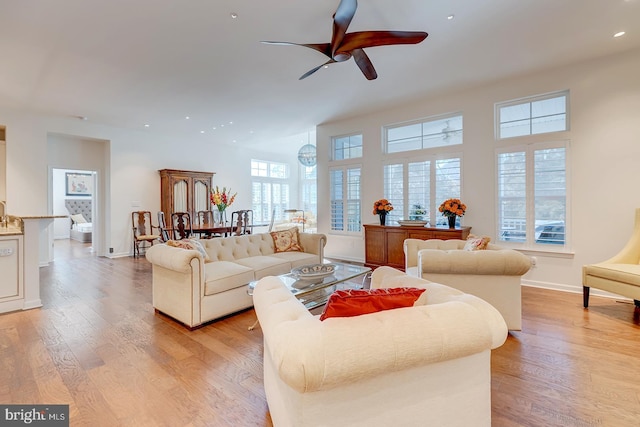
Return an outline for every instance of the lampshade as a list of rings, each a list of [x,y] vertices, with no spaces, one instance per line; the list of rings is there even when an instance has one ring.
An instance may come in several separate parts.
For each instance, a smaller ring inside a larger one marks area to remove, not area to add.
[[[316,165],[316,147],[311,144],[306,144],[299,149],[298,156],[298,160],[302,165],[311,167]]]

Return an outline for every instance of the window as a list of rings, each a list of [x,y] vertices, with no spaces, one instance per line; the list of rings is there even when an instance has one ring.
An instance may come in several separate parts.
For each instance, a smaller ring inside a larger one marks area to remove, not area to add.
[[[437,209],[442,202],[449,198],[460,198],[461,186],[461,158],[457,156],[448,158],[431,158],[419,161],[408,159],[391,163],[384,165],[384,195],[394,206],[388,217],[391,225],[398,220],[407,219],[418,219],[413,217],[425,215],[425,220],[429,220],[431,224],[446,225],[446,219],[440,215]],[[426,211],[423,215],[421,211]]]
[[[302,209],[306,212],[310,212],[314,218],[317,218],[317,170],[316,166],[309,167],[304,165],[301,169],[301,191]],[[306,231],[315,231],[317,226],[315,224],[307,223]]]
[[[558,142],[556,143],[542,143],[499,150],[497,154],[498,181],[497,185],[498,197],[498,239],[505,242],[517,242],[529,247],[540,245],[567,245],[567,186],[568,142]]]
[[[399,125],[387,126],[384,129],[385,141],[385,149],[386,153],[393,153],[462,144],[463,119],[462,115],[452,115]]]
[[[254,223],[266,223],[270,222],[273,215],[276,220],[285,218],[284,210],[288,209],[290,200],[289,165],[284,163],[255,160],[251,160],[252,187],[252,208],[254,212]]]
[[[362,158],[362,145],[363,143],[361,134],[346,136],[332,138],[332,154],[333,152],[332,160],[342,160],[358,158]]]
[[[361,189],[360,182],[361,170],[360,166],[346,166],[348,167],[334,168],[330,169],[330,189],[331,215],[330,224],[332,232],[357,233],[361,232]]]
[[[498,139],[563,131],[568,130],[567,106],[568,102],[568,91],[538,96],[497,104],[496,109]]]

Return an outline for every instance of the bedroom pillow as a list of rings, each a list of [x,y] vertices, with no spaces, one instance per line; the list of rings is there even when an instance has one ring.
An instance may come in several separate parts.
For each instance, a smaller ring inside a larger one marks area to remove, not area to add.
[[[413,288],[382,288],[378,289],[370,289],[340,290],[335,292],[329,297],[324,310],[320,317],[320,321],[333,317],[351,317],[392,309],[413,306],[416,301],[425,291],[425,289]]]
[[[72,215],[70,217],[72,221],[72,223],[87,223],[86,218],[85,220],[84,216],[80,213]]]
[[[293,228],[285,230],[273,232],[270,233],[273,239],[274,244],[276,253],[280,252],[295,251],[303,251],[303,249],[299,242],[299,231],[298,227],[293,227]]]
[[[202,255],[205,262],[210,261],[210,258],[207,252],[203,246],[200,242],[196,240],[186,239],[180,240],[171,240],[167,241],[167,245],[170,246],[184,249],[193,250],[197,250]]]

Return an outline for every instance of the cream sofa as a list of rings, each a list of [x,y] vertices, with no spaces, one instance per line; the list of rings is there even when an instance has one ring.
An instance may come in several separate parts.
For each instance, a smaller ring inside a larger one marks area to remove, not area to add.
[[[583,304],[586,309],[588,307],[590,288],[592,287],[603,290],[634,299],[635,306],[640,308],[640,207],[635,212],[635,224],[633,233],[625,246],[614,257],[596,264],[588,265],[583,266],[582,272],[583,278]]]
[[[431,240],[406,239],[404,243],[405,261],[405,269],[408,274],[447,285],[479,297],[493,305],[503,316],[510,330],[522,330],[521,299],[521,276],[528,272],[531,267],[530,258],[514,250],[505,249],[489,243],[485,250],[469,251],[463,250],[466,241],[457,239],[447,240],[429,239]]]
[[[152,280],[153,306],[156,310],[174,318],[190,328],[194,328],[207,322],[252,306],[253,301],[246,291],[248,283],[266,276],[286,274],[293,268],[303,265],[322,262],[326,237],[322,234],[299,233],[299,240],[304,252],[298,251],[276,253],[272,237],[268,232],[221,238],[199,240],[211,260],[206,263],[203,256],[198,250],[189,250],[170,246],[166,244],[154,245],[146,251],[146,259],[152,263]]]
[[[502,345],[507,337],[507,327],[502,317],[492,306],[478,298],[446,286],[410,276],[387,266],[377,268],[372,275],[371,288],[394,287],[425,287],[424,305],[385,311],[355,317],[320,319],[309,312],[286,288],[280,279],[272,277],[261,278],[254,291],[254,306],[264,335],[264,386],[271,417],[275,427],[347,426],[351,427],[400,426],[487,427],[491,425],[491,385],[490,362],[491,350]]]

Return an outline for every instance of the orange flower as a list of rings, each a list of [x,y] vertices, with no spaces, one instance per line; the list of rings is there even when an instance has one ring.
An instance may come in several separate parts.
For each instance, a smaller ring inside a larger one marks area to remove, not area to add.
[[[373,214],[375,215],[383,213],[385,214],[389,212],[394,209],[391,203],[386,199],[380,199],[375,202],[374,201],[373,210]]]
[[[454,216],[463,216],[467,208],[465,204],[460,201],[461,200],[456,198],[452,198],[444,201],[438,208],[439,212],[441,212],[443,216],[449,217]]]

